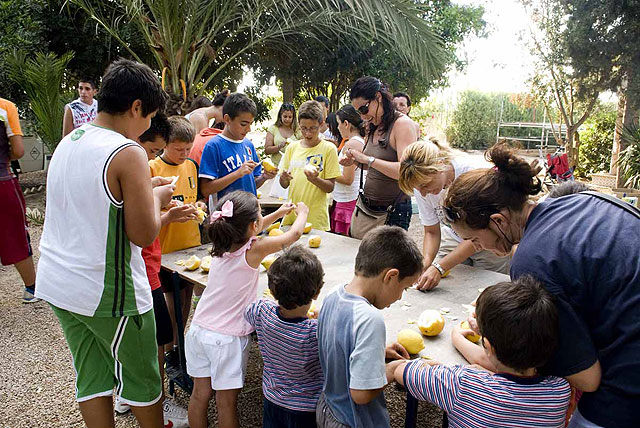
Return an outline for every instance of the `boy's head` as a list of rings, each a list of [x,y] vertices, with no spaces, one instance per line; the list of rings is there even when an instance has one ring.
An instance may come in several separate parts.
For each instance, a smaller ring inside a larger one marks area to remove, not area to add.
[[[181,164],[187,159],[192,147],[195,136],[195,129],[189,120],[182,116],[171,116],[168,120],[170,127],[170,132],[166,147],[163,154],[166,160],[175,164]]]
[[[320,103],[323,109],[323,121],[327,117],[329,112],[330,100],[325,96],[316,96],[313,101],[316,101]]]
[[[503,365],[521,372],[531,368],[538,368],[544,366],[552,356],[557,345],[558,325],[558,316],[553,296],[543,288],[539,282],[532,277],[526,275],[510,282],[501,282],[484,290],[477,299],[476,308],[477,321],[485,349],[490,358],[494,358]]]
[[[147,153],[149,161],[150,160],[154,159],[160,151],[164,149],[170,137],[171,126],[168,119],[164,113],[159,112],[152,118],[150,127],[138,139],[139,143],[141,144]]]
[[[93,99],[96,95],[97,91],[97,87],[95,82],[93,79],[85,78],[81,78],[78,83],[77,88],[78,93],[80,100],[86,104],[93,104]]]
[[[292,310],[298,307],[310,304],[313,299],[317,297],[323,285],[324,271],[319,259],[309,250],[298,245],[285,250],[283,254],[275,260],[268,270],[268,286],[279,305],[288,310]]]
[[[305,101],[300,107],[298,113],[298,123],[303,136],[307,140],[313,140],[317,138],[320,127],[324,120],[324,113],[322,105],[316,101]]]
[[[163,109],[166,102],[167,97],[160,84],[159,80],[149,67],[143,64],[124,59],[119,59],[110,64],[103,77],[101,89],[99,95],[98,113],[117,116],[126,137],[135,140],[145,131],[149,128],[151,119],[156,111]]]
[[[251,125],[257,113],[257,109],[255,103],[244,94],[240,93],[234,93],[225,98],[222,109],[223,111],[223,119],[225,123],[224,135],[231,139],[239,141],[244,139],[251,129]]]
[[[360,245],[355,263],[355,275],[363,278],[374,279],[378,282],[375,292],[375,302],[370,302],[375,306],[380,309],[388,306],[401,298],[404,291],[416,282],[423,269],[423,257],[416,244],[402,228],[390,226],[379,226],[366,234]]]

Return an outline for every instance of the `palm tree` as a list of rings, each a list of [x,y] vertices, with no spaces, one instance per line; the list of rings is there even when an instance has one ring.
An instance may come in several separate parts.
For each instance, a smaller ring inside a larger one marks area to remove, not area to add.
[[[140,59],[119,35],[119,24],[124,21],[135,23],[156,59],[156,68],[162,72],[168,92],[182,95],[184,102],[207,90],[213,79],[231,64],[258,47],[267,47],[286,50],[296,48],[286,44],[287,36],[310,37],[322,41],[327,34],[337,34],[365,44],[374,40],[383,42],[398,52],[409,66],[419,70],[425,78],[435,78],[445,61],[441,41],[420,17],[422,6],[411,0],[129,0],[114,0],[107,2],[92,0],[68,0],[84,10],[126,48],[133,58]]]
[[[26,94],[29,100],[29,104],[37,120],[35,126],[36,131],[52,154],[62,137],[62,125],[65,105],[68,97],[63,94],[62,85],[66,69],[73,56],[72,51],[59,57],[52,53],[37,53],[32,57],[28,58],[24,52],[14,51],[12,55],[7,55],[6,60],[9,66],[8,75]]]

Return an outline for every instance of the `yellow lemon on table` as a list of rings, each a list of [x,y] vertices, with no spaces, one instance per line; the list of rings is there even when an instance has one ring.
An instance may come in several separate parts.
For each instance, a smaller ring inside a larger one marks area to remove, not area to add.
[[[305,234],[307,234],[311,232],[312,228],[313,225],[310,223],[306,223],[303,232]]]
[[[262,192],[258,190],[257,193],[257,197],[259,200],[262,196]]]
[[[265,231],[268,233],[272,231],[274,229],[279,228],[281,223],[280,222],[276,222],[269,226]]]
[[[271,236],[278,236],[284,234],[284,231],[278,228],[273,228],[275,229],[270,230],[268,235]]]
[[[307,313],[307,317],[310,318],[317,318],[319,310],[319,309],[317,305],[317,302],[314,300],[313,299],[310,307]]]
[[[267,270],[268,270],[277,257],[276,257],[272,255],[266,257],[262,260],[261,265]]]
[[[443,317],[438,311],[434,310],[424,310],[420,315],[417,323],[419,328],[423,335],[428,336],[435,336],[441,333],[444,327],[445,322]]]
[[[211,260],[212,262],[212,257],[210,256],[206,256],[202,258],[200,265],[200,269],[204,272],[209,272],[210,268]]]
[[[262,165],[265,170],[265,171],[270,172],[277,170],[277,168],[272,162],[270,159],[265,159],[262,161]]]
[[[473,333],[475,334],[470,334],[465,336],[467,340],[472,341],[470,342],[476,343],[481,340],[481,336],[480,335]],[[469,325],[468,321],[462,321],[460,325],[461,328],[467,330],[465,329],[470,329],[470,325]]]
[[[317,248],[320,246],[321,242],[321,237],[317,235],[310,235],[308,241],[309,247],[312,248]]]
[[[423,339],[421,335],[415,331],[408,329],[404,329],[399,332],[397,336],[397,342],[405,348],[409,354],[418,354],[421,350],[425,348]]]
[[[201,259],[198,257],[194,255],[193,254],[190,258],[184,261],[184,266],[187,270],[191,271],[195,270],[199,268],[201,264]]]

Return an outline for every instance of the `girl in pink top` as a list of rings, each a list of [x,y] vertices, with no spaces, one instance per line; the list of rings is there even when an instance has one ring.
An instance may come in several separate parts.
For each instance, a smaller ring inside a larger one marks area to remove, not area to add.
[[[262,217],[259,203],[255,195],[242,191],[235,191],[224,196],[219,202],[216,210],[211,214],[207,231],[213,245],[211,253],[213,257],[211,263],[207,286],[196,309],[186,340],[187,373],[194,378],[194,387],[189,404],[189,423],[191,428],[207,428],[207,407],[215,389],[219,427],[239,427],[237,412],[237,397],[243,385],[249,347],[249,334],[254,330],[244,317],[245,308],[257,298],[258,275],[260,262],[268,255],[296,242],[302,235],[308,214],[308,207],[302,203],[295,204],[287,203],[270,215]],[[274,222],[294,210],[298,216],[289,230],[280,236],[256,238],[256,235]]]

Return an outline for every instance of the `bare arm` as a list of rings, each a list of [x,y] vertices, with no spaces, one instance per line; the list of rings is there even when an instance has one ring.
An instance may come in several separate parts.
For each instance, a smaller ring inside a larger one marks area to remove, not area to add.
[[[283,217],[297,207],[295,205],[289,202],[285,203],[282,206],[272,213],[268,215],[263,217],[263,230],[265,230],[277,220]]]
[[[436,225],[424,226],[423,251],[424,260],[425,266],[430,266],[433,261],[437,255],[440,246],[441,240],[441,233],[440,224],[434,224]]]
[[[350,394],[352,399],[356,404],[361,405],[367,404],[374,400],[383,390],[385,388],[381,388],[369,390],[365,390],[351,389],[350,387]]]
[[[63,124],[62,137],[64,137],[70,133],[74,128],[73,127],[73,118],[72,114],[71,109],[65,106],[65,110],[63,118]]]
[[[279,152],[280,148],[280,147],[275,145],[274,142],[274,135],[267,131],[264,149],[266,154],[274,154]]]
[[[335,185],[335,178],[331,179],[324,179],[317,176],[310,179],[307,175],[307,180],[313,184],[325,193],[329,193],[333,192]]]
[[[348,186],[352,184],[355,178],[355,174],[356,166],[354,163],[349,166],[343,166],[342,176],[336,178],[336,181],[341,184]],[[347,152],[351,149],[356,150],[362,150],[363,146],[362,144],[353,140],[349,140],[343,148],[343,153]]]
[[[601,366],[598,360],[591,367],[575,374],[566,377],[570,384],[578,390],[586,392],[595,392],[599,387],[602,375]]]
[[[143,248],[151,244],[159,233],[161,223],[160,208],[168,204],[175,187],[169,184],[156,187],[152,189],[149,167],[146,153],[139,147],[131,146],[123,149],[114,157],[107,172],[107,182],[112,195],[118,200],[124,201],[125,231],[130,241],[136,245]]]
[[[230,173],[222,177],[211,180],[204,177],[200,179],[201,192],[205,199],[210,195],[218,192],[224,189],[237,180],[247,174],[252,174],[254,169],[258,164],[252,160],[248,160],[243,163],[241,167]]]
[[[441,259],[439,263],[445,271],[449,270],[461,263],[468,258],[475,254],[476,251],[474,246],[471,241],[463,240],[465,241],[460,242],[456,248],[450,253]]]
[[[208,127],[208,122],[206,114],[202,112],[197,112],[197,113],[190,115],[189,119],[188,119],[193,125],[196,131],[196,135],[200,133],[201,130]]]
[[[483,348],[473,343],[464,336],[470,334],[476,334],[471,330],[463,330],[459,325],[455,325],[452,331],[451,336],[452,342],[454,346],[464,357],[470,364],[476,364],[491,371],[495,372],[497,369],[488,357]]]
[[[10,137],[9,136],[10,150],[10,160],[16,160],[21,158],[24,156],[24,152],[23,135],[15,135]]]

